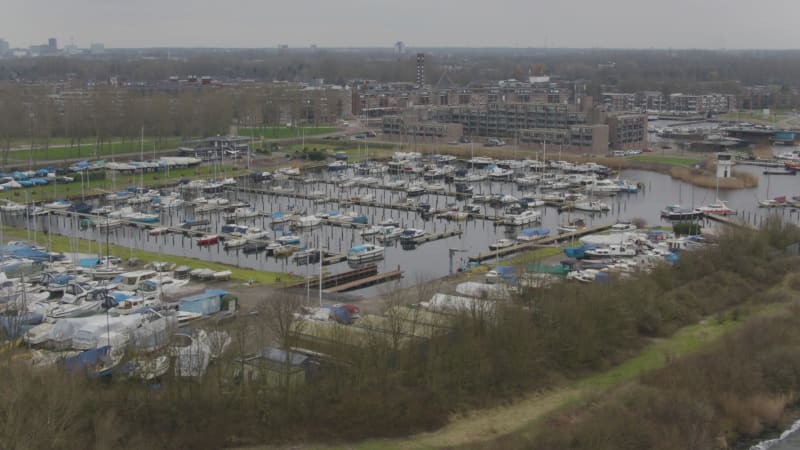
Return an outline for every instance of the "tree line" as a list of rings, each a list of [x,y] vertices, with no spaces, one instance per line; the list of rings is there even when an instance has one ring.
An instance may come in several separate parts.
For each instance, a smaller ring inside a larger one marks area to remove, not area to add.
[[[59,145],[78,147],[89,144],[98,147],[109,145],[115,140],[129,141],[139,139],[142,133],[158,142],[168,137],[191,138],[227,134],[231,125],[252,127],[261,126],[280,126],[286,123],[303,123],[318,124],[324,119],[332,119],[320,115],[323,92],[306,94],[291,86],[264,84],[219,89],[208,87],[201,87],[171,90],[149,90],[103,85],[85,87],[78,83],[74,88],[69,85],[25,84],[7,82],[0,84],[0,147],[5,163],[12,148],[47,149],[53,144],[55,138],[63,138]]]
[[[445,72],[456,83],[463,85],[511,78],[524,79],[531,74],[550,74],[565,80],[585,81],[617,88],[621,91],[662,90],[666,94],[673,92],[705,93],[709,92],[736,93],[739,86],[772,85],[796,88],[800,72],[800,51],[732,50],[727,51],[653,49],[647,50],[604,49],[462,49],[434,48],[413,50],[398,56],[385,49],[361,49],[350,51],[327,49],[308,51],[291,49],[285,53],[268,50],[238,50],[216,51],[212,49],[157,49],[133,51],[115,51],[102,57],[55,57],[0,60],[0,80],[52,81],[69,79],[102,82],[114,76],[133,82],[152,82],[167,79],[171,76],[208,75],[221,80],[250,79],[260,81],[309,81],[317,77],[343,86],[350,80],[369,79],[384,82],[401,81],[414,82],[416,71],[415,52],[426,53],[427,83],[435,84]]]

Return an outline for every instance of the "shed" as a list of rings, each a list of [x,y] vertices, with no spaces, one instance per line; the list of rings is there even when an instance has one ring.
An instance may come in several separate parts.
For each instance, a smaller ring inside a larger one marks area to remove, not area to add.
[[[179,310],[184,311],[193,312],[205,315],[215,314],[220,311],[221,305],[221,298],[229,293],[227,291],[215,289],[211,289],[195,295],[185,297],[179,300]]]

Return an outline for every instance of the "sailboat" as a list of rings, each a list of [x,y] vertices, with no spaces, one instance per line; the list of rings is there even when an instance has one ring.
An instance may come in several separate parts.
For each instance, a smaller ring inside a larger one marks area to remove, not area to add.
[[[770,181],[770,177],[771,176],[767,175],[767,188],[766,192],[767,200],[759,200],[758,203],[759,207],[781,207],[787,205],[787,200],[786,196],[782,196],[773,198],[774,199],[769,199]]]
[[[697,208],[698,211],[704,214],[729,215],[736,215],[737,211],[727,206],[727,202],[719,200],[719,177],[716,177],[716,201],[707,205],[704,205]]]

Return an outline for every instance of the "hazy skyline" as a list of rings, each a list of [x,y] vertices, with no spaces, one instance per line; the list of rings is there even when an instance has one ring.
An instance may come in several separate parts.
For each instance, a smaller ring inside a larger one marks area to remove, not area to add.
[[[380,0],[298,1],[289,3],[251,0],[216,1],[92,0],[12,0],[2,8],[0,19],[0,38],[7,39],[13,48],[46,43],[49,37],[56,37],[61,48],[72,40],[80,47],[88,47],[91,42],[100,42],[111,48],[162,47],[228,47],[271,48],[283,43],[293,47],[390,47],[398,39],[410,47],[520,47],[693,48],[762,48],[777,49],[800,48],[800,28],[796,27],[795,17],[800,15],[800,3],[792,0],[700,0],[646,1],[638,0],[565,0],[543,4],[520,0],[499,0],[491,2],[468,0],[408,0],[383,4]]]

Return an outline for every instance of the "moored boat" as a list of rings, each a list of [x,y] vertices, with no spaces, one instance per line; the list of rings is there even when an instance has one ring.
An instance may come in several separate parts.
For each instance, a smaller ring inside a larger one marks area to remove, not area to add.
[[[365,244],[353,247],[348,251],[347,258],[349,263],[359,263],[381,259],[384,257],[384,247],[371,244]]]
[[[511,239],[509,239],[503,238],[491,244],[489,244],[489,249],[492,250],[497,250],[510,247],[514,245],[515,241]]]
[[[219,240],[219,236],[217,235],[207,235],[203,236],[197,240],[197,245],[202,246],[209,246],[217,244]]]
[[[661,217],[670,220],[691,220],[699,218],[703,215],[701,211],[682,208],[680,205],[674,204],[672,205],[667,205],[661,212]]]

